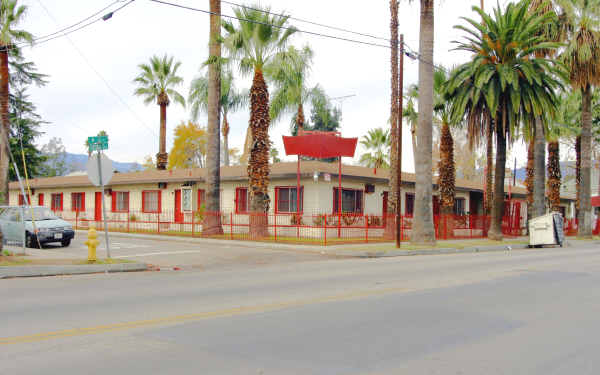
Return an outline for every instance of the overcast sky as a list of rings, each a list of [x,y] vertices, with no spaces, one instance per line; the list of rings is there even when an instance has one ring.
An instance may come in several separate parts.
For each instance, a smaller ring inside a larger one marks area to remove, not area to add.
[[[209,15],[157,4],[146,0],[137,0],[106,21],[100,22],[64,37],[25,50],[26,56],[35,63],[41,72],[49,75],[47,86],[30,90],[31,98],[37,105],[39,113],[49,124],[43,126],[40,144],[46,143],[50,137],[61,137],[68,152],[85,153],[84,143],[87,137],[105,129],[111,138],[108,156],[117,161],[142,161],[145,155],[155,155],[158,149],[159,109],[156,104],[144,105],[142,99],[132,95],[134,87],[132,80],[138,73],[138,64],[146,62],[154,54],[167,54],[182,62],[180,73],[185,80],[179,90],[186,98],[190,84],[208,54]],[[290,42],[298,47],[309,43],[315,54],[310,84],[320,84],[330,97],[355,96],[335,102],[343,111],[342,135],[360,137],[370,128],[388,126],[390,94],[389,49],[297,33]],[[389,0],[360,1],[356,0],[262,0],[261,5],[271,5],[273,11],[284,11],[295,17],[381,37],[389,38]],[[26,0],[28,13],[22,27],[37,36],[48,34],[80,21],[110,4],[114,0]],[[479,5],[479,0],[436,0],[435,39],[435,63],[450,66],[466,61],[467,55],[452,50],[451,41],[462,38],[462,33],[453,29],[462,16],[478,18],[470,6]],[[409,46],[418,51],[419,1],[400,3],[400,30]],[[247,108],[231,116],[230,147],[242,147],[249,116]],[[172,145],[174,126],[189,118],[189,112],[176,104],[170,104],[167,114],[167,150]],[[295,21],[290,22],[300,29],[381,44],[386,41],[362,37]],[[271,128],[270,135],[275,145],[283,155],[282,135],[289,134],[289,118],[285,118]],[[404,138],[403,166],[406,171],[414,171],[409,132]],[[417,81],[417,63],[406,58],[405,87]],[[208,10],[209,0],[169,0],[176,3]],[[240,77],[239,86],[248,88],[250,79]],[[223,14],[232,14],[231,6],[223,4]],[[205,115],[198,123],[206,126]],[[518,146],[515,152],[518,157],[522,152]],[[487,1],[490,7],[497,2]],[[362,151],[358,149],[356,160]]]

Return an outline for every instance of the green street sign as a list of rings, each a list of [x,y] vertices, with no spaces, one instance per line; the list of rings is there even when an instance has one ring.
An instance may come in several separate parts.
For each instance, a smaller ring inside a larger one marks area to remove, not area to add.
[[[108,149],[108,137],[106,136],[91,136],[93,137],[88,137],[88,143],[90,151],[95,151],[104,150]]]

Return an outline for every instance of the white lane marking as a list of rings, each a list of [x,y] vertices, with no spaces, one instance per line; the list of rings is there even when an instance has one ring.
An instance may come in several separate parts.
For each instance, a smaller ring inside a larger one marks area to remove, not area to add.
[[[167,255],[182,254],[197,253],[206,252],[203,250],[190,250],[186,251],[162,252],[144,253],[136,254],[119,256],[115,256],[112,258],[121,258],[140,257],[158,255]]]

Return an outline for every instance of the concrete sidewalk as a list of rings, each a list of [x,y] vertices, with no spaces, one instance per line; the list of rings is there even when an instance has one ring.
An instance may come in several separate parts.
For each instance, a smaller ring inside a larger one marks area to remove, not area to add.
[[[74,275],[100,273],[131,272],[136,271],[145,271],[149,268],[146,264],[138,263],[120,263],[118,264],[101,264],[79,265],[42,265],[20,266],[10,266],[0,267],[0,279],[20,277],[41,277],[45,276]]]

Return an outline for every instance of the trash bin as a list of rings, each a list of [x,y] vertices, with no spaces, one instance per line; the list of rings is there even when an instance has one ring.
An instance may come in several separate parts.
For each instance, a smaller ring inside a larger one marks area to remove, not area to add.
[[[563,219],[560,213],[555,212],[534,218],[529,221],[529,247],[540,247],[544,245],[558,245],[563,246],[564,238]]]

